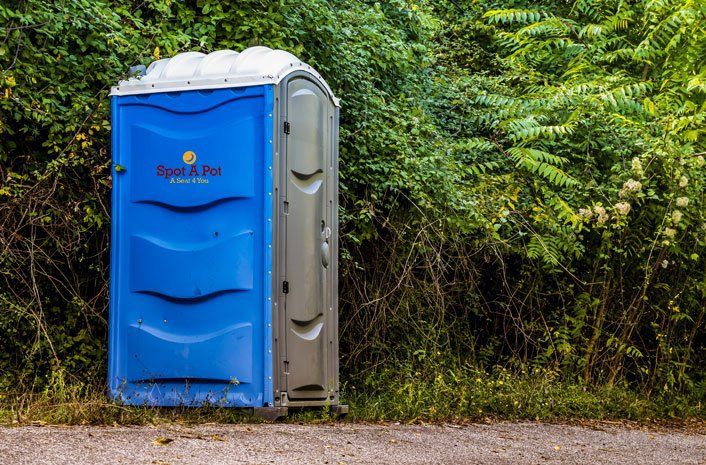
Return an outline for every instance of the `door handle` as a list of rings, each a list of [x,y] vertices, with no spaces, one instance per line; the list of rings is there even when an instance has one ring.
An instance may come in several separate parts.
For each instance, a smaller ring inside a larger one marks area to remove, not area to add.
[[[321,220],[321,232],[322,242],[321,246],[322,264],[326,269],[329,264],[329,259],[330,251],[329,240],[331,233],[330,227],[326,226],[325,221]]]
[[[324,240],[321,245],[321,255],[322,265],[326,268],[328,267],[329,263],[329,259],[330,249],[328,240]]]

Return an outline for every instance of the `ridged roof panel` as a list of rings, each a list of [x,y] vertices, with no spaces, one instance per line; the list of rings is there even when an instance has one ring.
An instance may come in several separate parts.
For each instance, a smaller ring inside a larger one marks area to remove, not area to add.
[[[282,50],[275,50],[262,46],[248,48],[239,53],[231,50],[222,50],[206,54],[198,52],[185,52],[171,58],[154,61],[148,67],[144,76],[135,77],[122,81],[111,90],[111,95],[128,95],[176,91],[237,87],[278,83],[285,77],[293,72],[302,71],[308,73],[324,87],[338,106],[338,101],[326,82],[315,70],[292,54]]]

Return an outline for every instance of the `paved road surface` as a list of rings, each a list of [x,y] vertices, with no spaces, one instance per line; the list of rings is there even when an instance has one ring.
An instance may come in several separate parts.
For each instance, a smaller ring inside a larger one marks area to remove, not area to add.
[[[266,424],[240,425],[202,425],[194,427],[171,425],[148,427],[30,427],[0,428],[0,464],[154,464],[158,465],[205,464],[209,465],[228,464],[509,464],[706,464],[706,436],[702,430],[633,428],[600,424],[588,427],[534,423],[501,423],[490,424],[417,426],[389,424],[379,425],[344,423],[329,425]]]

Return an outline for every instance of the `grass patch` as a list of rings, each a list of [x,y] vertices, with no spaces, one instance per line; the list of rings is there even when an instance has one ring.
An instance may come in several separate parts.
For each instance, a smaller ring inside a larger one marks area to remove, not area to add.
[[[0,396],[0,424],[5,425],[52,424],[75,425],[139,425],[175,422],[193,424],[208,422],[229,423],[256,422],[261,421],[246,410],[210,407],[196,408],[180,407],[176,408],[138,407],[119,405],[110,401],[106,394],[107,390],[104,385],[73,380],[69,383],[61,371],[55,371],[45,388],[39,392],[6,393]]]
[[[465,366],[459,369],[417,369],[411,364],[399,364],[395,369],[372,374],[357,385],[350,383],[343,386],[344,402],[350,403],[351,411],[347,419],[355,421],[454,422],[484,420],[488,418],[515,420],[620,420],[646,421],[682,419],[706,420],[703,394],[669,392],[651,396],[631,390],[627,385],[587,386],[562,381],[549,372],[511,372],[499,369],[489,372]],[[123,406],[110,402],[105,394],[105,388],[97,384],[78,382],[67,383],[61,373],[56,373],[42,392],[24,393],[6,393],[0,397],[0,425],[54,424],[75,425],[138,425],[168,423],[195,424],[208,422],[227,423],[262,422],[250,410],[215,407],[193,408],[167,408]],[[326,422],[335,420],[328,408],[318,409],[291,409],[286,422]]]
[[[470,367],[415,370],[413,366],[403,364],[391,370],[369,376],[359,386],[347,385],[347,396],[352,406],[351,417],[359,420],[438,421],[455,421],[478,420],[490,417],[514,420],[560,420],[581,419],[604,420],[634,420],[639,421],[706,418],[704,393],[693,390],[687,394],[669,391],[651,395],[633,390],[626,384],[593,386],[564,381],[553,372],[519,370],[515,372],[499,369],[488,372]]]

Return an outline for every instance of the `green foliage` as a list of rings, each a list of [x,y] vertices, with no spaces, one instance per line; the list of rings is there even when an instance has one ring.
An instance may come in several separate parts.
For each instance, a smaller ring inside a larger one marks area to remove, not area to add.
[[[518,8],[503,10],[470,6],[462,24],[474,23],[468,35],[494,38],[480,47],[496,53],[496,63],[481,69],[453,64],[473,62],[484,55],[449,44],[444,38],[457,32],[455,11],[442,14],[437,66],[443,73],[429,108],[452,140],[450,153],[459,163],[451,179],[461,196],[441,196],[431,211],[423,209],[425,224],[409,229],[395,225],[409,220],[397,210],[379,220],[378,241],[353,257],[356,267],[347,302],[353,302],[347,330],[365,328],[354,335],[356,341],[395,341],[394,350],[381,344],[352,344],[347,353],[359,368],[366,360],[375,374],[388,360],[408,360],[416,351],[427,348],[466,355],[477,366],[530,364],[531,369],[556,369],[565,380],[610,387],[622,382],[651,396],[682,392],[703,392],[703,362],[705,291],[704,141],[701,126],[706,99],[700,80],[705,68],[696,58],[706,45],[704,6],[691,2],[604,2],[535,2],[530,10]],[[397,267],[385,261],[398,256]]]
[[[592,387],[563,382],[555,371],[536,369],[532,371],[520,369],[509,372],[497,366],[492,371],[437,361],[433,370],[424,370],[424,364],[410,361],[401,366],[364,379],[359,385],[349,387],[352,419],[368,421],[382,420],[423,421],[462,421],[470,419],[482,420],[489,418],[544,420],[563,420],[579,418],[601,420],[617,419],[643,421],[656,418],[665,419],[699,417],[703,413],[698,406],[699,399],[671,396],[648,399],[637,394],[624,385]]]
[[[510,178],[509,186],[526,185],[523,213],[501,230],[502,236],[522,247],[519,254],[542,262],[542,270],[563,276],[554,288],[562,302],[560,313],[545,307],[535,288],[528,291],[525,298],[536,298],[550,332],[556,336],[573,333],[559,363],[576,368],[586,381],[595,377],[612,382],[626,375],[650,388],[660,383],[663,390],[693,385],[686,368],[701,356],[694,348],[703,343],[700,327],[704,311],[704,175],[704,139],[698,122],[704,120],[704,93],[695,84],[705,69],[692,58],[705,49],[706,7],[694,2],[639,2],[630,6],[620,2],[596,2],[576,1],[567,9],[545,10],[534,14],[518,10],[492,10],[483,15],[490,24],[499,24],[497,34],[507,69],[497,81],[512,84],[503,92],[482,93],[476,101],[490,110],[478,120],[517,167],[533,175]],[[600,303],[594,313],[584,313],[576,298],[584,294]],[[581,318],[582,332],[571,331],[577,316]],[[671,341],[662,347],[661,337]]]
[[[97,386],[104,375],[107,300],[110,167],[108,89],[133,66],[188,50],[206,52],[261,44],[293,52],[317,68],[343,100],[341,127],[341,325],[344,380],[365,392],[350,395],[368,417],[438,418],[452,414],[429,410],[455,398],[465,416],[485,412],[512,416],[515,400],[524,406],[519,416],[639,417],[655,410],[639,399],[702,399],[704,391],[704,317],[706,313],[706,252],[704,112],[706,103],[706,5],[688,0],[498,2],[461,0],[451,2],[285,1],[37,1],[9,1],[0,5],[0,387],[43,393],[44,387]],[[536,388],[558,394],[566,387],[565,406],[548,412],[539,401],[523,401]],[[381,393],[395,384],[406,401],[398,410]],[[495,384],[504,377],[516,381],[517,392],[506,393]],[[676,406],[657,415],[699,414]],[[598,399],[613,399],[615,406],[589,410]]]

